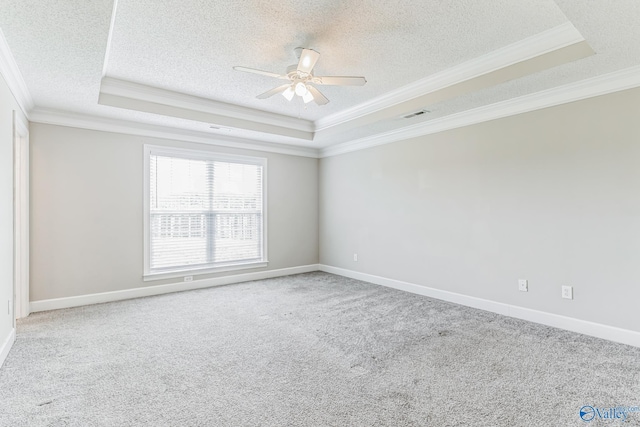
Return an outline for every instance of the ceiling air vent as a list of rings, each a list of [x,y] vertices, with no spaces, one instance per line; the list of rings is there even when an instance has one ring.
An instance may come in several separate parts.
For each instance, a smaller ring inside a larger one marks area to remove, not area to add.
[[[421,110],[414,112],[407,115],[403,116],[404,119],[408,119],[416,117],[424,114],[430,112],[429,110]]]
[[[229,134],[232,130],[229,128],[219,126],[215,125],[211,125],[210,124],[209,129],[214,130],[222,131],[225,132],[229,132]]]

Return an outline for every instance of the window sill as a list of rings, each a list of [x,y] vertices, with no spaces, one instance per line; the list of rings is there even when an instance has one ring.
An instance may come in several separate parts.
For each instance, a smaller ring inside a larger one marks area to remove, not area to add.
[[[154,273],[148,273],[143,275],[143,282],[158,280],[190,276],[218,273],[241,270],[260,268],[267,267],[268,265],[268,261],[260,261],[251,263],[230,265],[218,267],[210,267],[198,269],[191,269],[177,270]]]

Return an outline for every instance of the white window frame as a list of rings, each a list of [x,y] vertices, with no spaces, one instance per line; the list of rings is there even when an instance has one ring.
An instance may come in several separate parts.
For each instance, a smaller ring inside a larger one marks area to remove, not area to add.
[[[195,275],[265,267],[268,266],[267,239],[267,158],[227,154],[213,151],[196,150],[165,146],[150,145],[144,144],[143,149],[144,165],[143,192],[144,268],[143,281],[157,280]],[[150,253],[151,247],[150,234],[150,155],[164,155],[174,157],[181,157],[189,159],[198,159],[259,165],[263,167],[262,178],[262,250],[263,260],[243,263],[234,263],[213,267],[208,266],[201,268],[188,267],[159,272],[152,272],[150,268]]]

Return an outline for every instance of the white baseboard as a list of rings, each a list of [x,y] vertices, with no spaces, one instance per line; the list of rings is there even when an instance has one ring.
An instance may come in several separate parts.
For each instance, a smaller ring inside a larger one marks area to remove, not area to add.
[[[61,298],[34,301],[30,302],[30,312],[35,312],[74,307],[156,295],[223,285],[284,276],[320,270],[318,264],[302,266],[232,275],[220,277],[161,285],[152,286],[100,293]]]
[[[571,331],[633,346],[640,347],[640,332],[620,328],[564,316],[493,301],[423,286],[411,283],[363,273],[341,268],[320,264],[318,268],[322,271],[372,283],[462,305],[541,324]]]
[[[16,335],[16,331],[14,327],[0,348],[0,368],[3,365],[15,341]]]
[[[318,270],[433,298],[516,318],[633,346],[640,347],[640,332],[597,323],[493,301],[406,282],[321,264],[312,264],[303,266],[234,275],[198,280],[109,292],[54,299],[35,301],[30,302],[30,311],[35,312],[66,308],[121,300],[210,287],[310,272]],[[0,367],[15,339],[15,329],[0,349]]]

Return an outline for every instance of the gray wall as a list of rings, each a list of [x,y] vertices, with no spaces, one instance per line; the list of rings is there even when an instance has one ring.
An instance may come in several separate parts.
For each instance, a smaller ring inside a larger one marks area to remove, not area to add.
[[[264,156],[269,158],[269,270],[318,263],[326,264],[468,295],[639,331],[640,227],[640,89],[636,89],[321,160],[305,158],[31,123],[31,300],[40,300],[170,283],[176,280],[142,282],[142,144],[147,143]],[[12,220],[8,202],[2,204],[0,223],[2,238],[0,299],[10,296],[11,247],[5,244]],[[2,106],[2,162],[7,162],[11,147],[5,101]],[[9,202],[11,176],[1,168],[0,197]],[[560,285],[574,285],[574,301],[560,299]],[[517,292],[518,278],[529,279],[530,293]],[[360,261],[351,259],[356,251]]]
[[[640,107],[640,88],[351,153],[320,160],[320,263],[514,305],[640,331]],[[561,285],[574,285],[574,300],[563,300],[560,296]],[[517,291],[517,279],[529,279],[530,293]],[[353,262],[353,253],[358,253],[359,261]]]
[[[13,161],[13,112],[17,111],[21,118],[25,118],[2,76],[0,74],[0,347],[9,336],[13,327],[13,313],[9,314],[7,308],[7,301],[13,301],[13,266],[14,258],[13,225],[14,208],[13,201],[14,170]]]
[[[32,123],[30,128],[31,148],[31,301],[151,286],[180,281],[176,278],[143,283],[143,144],[165,145],[265,157],[268,158],[268,270],[318,263],[318,159],[227,148],[50,125]],[[219,276],[224,274],[195,276],[194,279]],[[235,271],[227,274],[238,274],[246,271]]]

